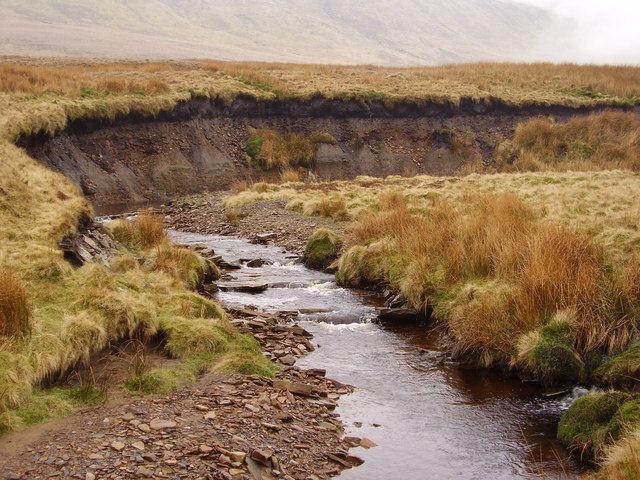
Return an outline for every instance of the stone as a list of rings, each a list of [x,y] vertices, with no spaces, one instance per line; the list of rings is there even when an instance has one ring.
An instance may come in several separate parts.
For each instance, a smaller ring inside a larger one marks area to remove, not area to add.
[[[382,322],[392,322],[396,323],[403,322],[416,322],[426,320],[425,315],[415,309],[401,308],[391,308],[380,310],[378,316],[378,320]]]
[[[115,441],[111,443],[111,447],[115,450],[117,451],[121,451],[125,448],[125,444],[123,442],[119,441]]]
[[[246,453],[237,451],[233,452],[234,451],[230,452],[229,451],[229,456],[234,462],[238,462],[240,463],[244,462],[246,457]]]
[[[279,359],[279,360],[282,364],[290,366],[295,364],[296,360],[294,356],[292,355],[286,355],[280,358]]]
[[[203,454],[207,454],[213,451],[213,448],[207,445],[204,444],[199,446],[199,452]]]
[[[150,429],[155,430],[163,430],[176,428],[177,424],[175,421],[169,420],[157,419],[153,419],[150,423],[149,425]]]
[[[257,294],[262,293],[268,289],[269,285],[264,283],[238,283],[231,281],[233,282],[222,282],[218,283],[218,287],[221,291],[226,292],[232,291],[236,292],[252,294]]]
[[[142,423],[138,425],[137,428],[143,432],[147,433],[151,432],[149,431],[151,430],[149,425],[145,423]]]
[[[217,415],[216,415],[215,411],[209,411],[204,414],[204,419],[207,420],[211,420],[215,419]]]
[[[141,441],[137,441],[131,444],[132,446],[133,447],[138,450],[144,450],[145,448],[145,444]]]
[[[85,475],[85,480],[94,480],[96,479],[96,475],[91,472],[87,472]]]
[[[147,468],[143,466],[141,466],[136,469],[136,475],[141,478],[153,478],[154,474],[152,471]]]
[[[377,446],[378,445],[371,440],[367,438],[362,438],[359,443],[361,447],[366,448],[364,449],[369,449]]]
[[[294,394],[302,396],[313,396],[314,392],[314,387],[311,385],[298,382],[293,382],[282,380],[273,380],[273,388],[280,390],[285,390]]]
[[[248,262],[246,263],[247,267],[254,268],[259,268],[269,263],[262,259],[255,259]]]
[[[270,466],[270,460],[273,454],[272,450],[266,449],[253,449],[250,455],[250,458],[261,464],[266,466]]]

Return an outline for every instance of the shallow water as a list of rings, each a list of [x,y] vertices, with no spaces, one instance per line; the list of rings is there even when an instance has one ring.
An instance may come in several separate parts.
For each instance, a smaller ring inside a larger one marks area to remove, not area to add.
[[[568,403],[567,399],[545,399],[538,388],[490,371],[461,368],[440,351],[437,334],[423,326],[385,326],[374,323],[375,309],[372,301],[364,296],[337,286],[330,275],[308,270],[280,248],[250,244],[245,240],[226,237],[170,232],[177,243],[205,243],[226,260],[234,262],[260,258],[274,263],[260,268],[243,267],[232,273],[228,284],[256,283],[274,285],[258,295],[230,291],[218,293],[218,299],[224,304],[236,307],[252,305],[267,311],[307,311],[299,316],[301,324],[314,334],[314,341],[321,347],[296,363],[300,366],[326,368],[330,377],[357,387],[355,393],[342,398],[338,410],[347,426],[347,434],[373,439],[379,446],[370,450],[358,449],[352,451],[366,460],[363,466],[343,473],[340,478],[376,480],[557,478],[575,478],[579,469],[555,438],[557,419]]]

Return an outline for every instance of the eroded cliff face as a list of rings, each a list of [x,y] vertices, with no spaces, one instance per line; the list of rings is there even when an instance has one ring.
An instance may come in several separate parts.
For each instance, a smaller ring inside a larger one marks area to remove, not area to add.
[[[278,171],[267,171],[255,165],[245,153],[245,145],[253,128],[263,128],[309,135],[321,132],[334,138],[336,143],[319,143],[310,170],[321,178],[352,178],[359,175],[381,176],[425,173],[436,175],[453,174],[466,164],[479,159],[490,160],[497,145],[511,134],[519,122],[538,115],[550,115],[561,121],[590,110],[535,106],[515,108],[500,104],[475,103],[464,99],[460,105],[427,103],[418,104],[402,103],[388,106],[381,102],[348,101],[319,99],[263,102],[241,97],[229,105],[214,99],[199,98],[184,102],[154,118],[132,115],[109,122],[88,119],[75,121],[54,137],[34,136],[18,141],[33,157],[70,177],[99,209],[107,209],[111,206],[161,202],[176,196],[210,190],[225,190],[236,180],[272,180],[278,178]]]

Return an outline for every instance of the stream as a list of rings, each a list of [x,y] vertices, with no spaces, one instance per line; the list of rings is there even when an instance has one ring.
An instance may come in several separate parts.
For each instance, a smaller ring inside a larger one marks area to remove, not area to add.
[[[171,240],[181,244],[204,243],[228,262],[242,264],[241,269],[230,271],[230,278],[221,280],[217,299],[226,306],[238,308],[253,306],[268,312],[289,311],[298,313],[299,324],[313,334],[317,349],[296,363],[300,367],[326,368],[328,377],[356,386],[355,393],[342,397],[337,410],[346,426],[346,434],[372,439],[379,446],[369,450],[358,448],[351,451],[366,461],[361,467],[345,471],[339,478],[377,480],[564,478],[575,478],[580,469],[554,437],[559,414],[569,406],[570,397],[545,398],[537,385],[524,383],[494,371],[461,368],[439,349],[438,335],[424,326],[376,324],[376,300],[368,295],[338,287],[331,275],[307,269],[292,255],[278,247],[252,244],[245,239],[171,231]],[[233,290],[247,285],[258,285],[263,291],[255,294]],[[268,263],[258,268],[246,267],[246,260],[261,259]]]

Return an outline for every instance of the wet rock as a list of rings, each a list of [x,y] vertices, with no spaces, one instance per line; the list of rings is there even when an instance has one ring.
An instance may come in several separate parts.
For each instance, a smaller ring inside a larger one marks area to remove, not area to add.
[[[373,448],[377,446],[378,445],[371,440],[367,438],[363,438],[361,439],[360,440],[359,445],[364,448],[367,449]]]
[[[242,284],[231,282],[227,282],[223,283],[218,283],[218,287],[220,290],[225,292],[232,291],[243,293],[256,294],[262,293],[268,289],[269,285],[267,284]]]
[[[224,270],[238,270],[242,268],[242,265],[238,263],[234,263],[225,261],[222,257],[216,256],[211,259],[218,267]]]
[[[402,323],[403,322],[414,322],[419,321],[424,319],[424,316],[420,314],[421,313],[414,309],[404,308],[388,308],[380,311],[378,315],[378,320],[382,322]]]
[[[246,266],[252,268],[259,268],[265,265],[269,265],[272,263],[271,262],[261,259],[254,259],[246,263]]]

